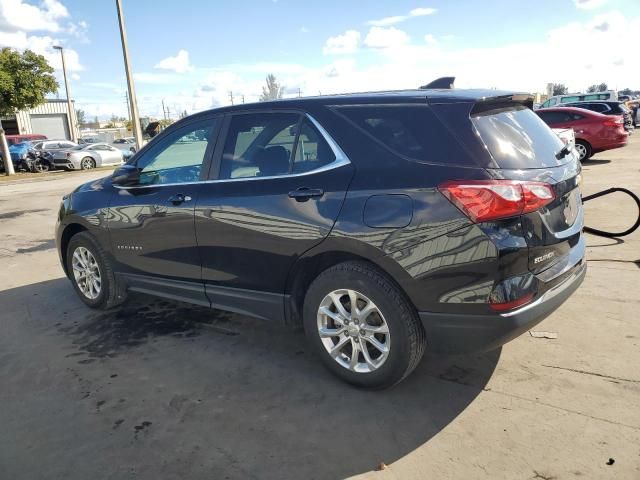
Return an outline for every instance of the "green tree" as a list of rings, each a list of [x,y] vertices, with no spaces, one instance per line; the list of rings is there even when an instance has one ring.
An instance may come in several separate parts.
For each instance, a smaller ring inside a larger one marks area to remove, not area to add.
[[[558,95],[564,95],[568,93],[568,88],[564,85],[566,84],[558,83],[554,83],[553,86],[552,90],[552,94],[553,96]]]
[[[608,85],[604,82],[600,84],[595,84],[588,87],[587,92],[588,93],[604,92],[608,89]]]
[[[285,87],[281,85],[277,81],[276,77],[272,74],[268,74],[266,78],[266,88],[264,85],[262,88],[262,93],[260,97],[260,101],[265,101],[276,100],[282,98],[284,91]]]
[[[76,109],[76,113],[77,121],[80,126],[84,125],[86,122],[86,115],[85,111],[80,109]]]
[[[5,47],[0,50],[0,117],[14,115],[16,110],[31,109],[44,103],[46,95],[56,92],[58,88],[58,84],[53,75],[54,70],[43,56],[37,54],[30,50],[26,50],[22,53],[10,48]],[[10,159],[4,131],[0,123],[0,150],[5,161],[5,171],[7,175],[13,174],[13,165]]]

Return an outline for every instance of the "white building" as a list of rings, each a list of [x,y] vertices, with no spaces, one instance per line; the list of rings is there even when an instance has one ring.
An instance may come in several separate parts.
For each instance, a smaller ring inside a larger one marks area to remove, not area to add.
[[[41,134],[51,139],[70,139],[68,116],[68,108],[66,99],[49,99],[43,104],[31,110],[18,111],[14,117],[2,117],[2,125],[7,135],[16,134]],[[72,113],[74,125],[78,125],[74,106]]]

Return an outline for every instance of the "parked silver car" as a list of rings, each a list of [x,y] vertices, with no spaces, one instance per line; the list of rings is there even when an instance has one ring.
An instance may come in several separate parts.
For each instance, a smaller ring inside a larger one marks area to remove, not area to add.
[[[58,140],[47,140],[36,142],[34,142],[34,149],[40,152],[52,152],[60,150],[68,150],[78,146],[78,144],[69,140],[63,139]]]
[[[53,153],[53,162],[56,167],[63,167],[71,169],[81,169],[85,170],[103,166],[114,165],[119,165],[123,163],[123,156],[122,151],[112,146],[105,143],[95,143],[97,144],[80,145],[67,150],[60,150]]]

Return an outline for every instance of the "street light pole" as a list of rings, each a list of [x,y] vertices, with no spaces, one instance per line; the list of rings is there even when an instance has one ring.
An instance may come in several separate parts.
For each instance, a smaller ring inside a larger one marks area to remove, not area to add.
[[[73,109],[67,76],[66,67],[65,61],[64,50],[62,46],[53,46],[54,49],[59,50],[61,54],[63,75],[64,79],[68,110],[68,123],[70,136],[72,141],[75,142],[77,141],[77,136],[74,124],[74,114]]]
[[[127,81],[129,96],[130,109],[132,118],[132,127],[138,151],[142,146],[142,134],[141,130],[136,97],[132,74],[130,69],[128,49],[126,33],[122,9],[121,0],[116,0],[116,4],[118,16],[121,39],[124,60],[125,70]]]

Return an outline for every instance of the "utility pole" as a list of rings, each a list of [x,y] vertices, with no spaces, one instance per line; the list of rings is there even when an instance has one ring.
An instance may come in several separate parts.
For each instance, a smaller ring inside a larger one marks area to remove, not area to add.
[[[140,124],[133,78],[130,66],[128,48],[124,18],[122,10],[121,0],[116,0],[116,5],[119,23],[125,70],[127,81],[130,107],[132,118],[132,128],[136,142],[137,150],[142,149],[142,134]]]
[[[12,160],[10,154],[9,148],[7,143],[4,130],[3,131],[1,120],[0,121],[0,151],[2,154],[4,164],[5,172],[5,176],[14,175],[15,173]]]
[[[231,105],[234,105],[234,98],[232,90],[231,92],[230,90],[229,95],[230,95]]]
[[[302,88],[298,87],[298,96],[300,99],[301,95],[301,89]]]
[[[246,103],[245,102],[245,96],[243,93],[242,98],[242,104]]]
[[[69,133],[72,141],[75,142],[77,141],[77,136],[75,126],[73,121],[75,112],[73,110],[68,81],[67,76],[65,59],[64,50],[62,46],[53,46],[54,49],[59,50],[61,54],[63,74],[67,99],[68,115],[68,123]]]
[[[129,100],[128,93],[129,92],[125,91],[125,98],[127,106],[128,116],[129,122],[130,120],[133,126],[133,124],[131,116],[131,112]],[[132,125],[132,129],[133,131],[133,127]]]
[[[162,99],[162,103],[163,117],[166,120],[167,119],[165,105],[164,103],[164,99]]]

